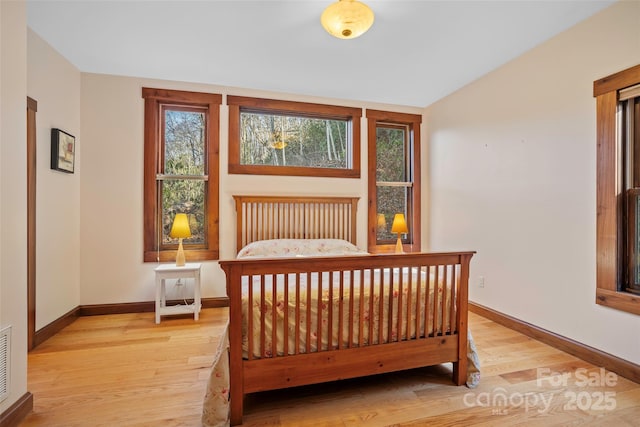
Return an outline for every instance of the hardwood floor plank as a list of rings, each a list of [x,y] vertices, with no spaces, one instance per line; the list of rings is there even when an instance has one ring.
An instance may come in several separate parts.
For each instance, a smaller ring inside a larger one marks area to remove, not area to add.
[[[561,363],[546,365],[548,366],[537,366],[536,368],[532,368],[519,371],[514,371],[499,375],[510,383],[516,383],[529,381],[537,379],[540,374],[541,370],[548,370],[551,372],[563,374],[575,371],[576,369],[581,368],[585,369],[592,366],[587,362],[577,359]]]
[[[636,425],[640,415],[640,385],[597,367],[470,312],[469,323],[481,360],[482,379],[476,389],[454,386],[451,381],[451,363],[388,374],[248,395],[245,404],[244,426],[381,426],[560,426],[584,424],[621,427]],[[228,318],[228,308],[203,309],[199,322],[188,316],[166,317],[156,326],[153,313],[124,314],[81,317],[31,352],[28,361],[28,388],[34,397],[34,411],[20,425],[24,427],[146,426],[161,427],[201,426],[202,404],[215,352]],[[597,384],[587,383],[592,378]]]

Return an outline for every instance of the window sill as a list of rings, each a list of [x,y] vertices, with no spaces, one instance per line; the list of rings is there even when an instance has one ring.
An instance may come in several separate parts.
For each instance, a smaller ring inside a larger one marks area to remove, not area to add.
[[[185,250],[185,256],[188,262],[198,261],[219,260],[219,251],[215,250]],[[144,262],[172,262],[176,260],[177,251],[149,251],[144,253]]]
[[[634,314],[640,315],[640,296],[625,292],[619,292],[598,288],[596,291],[596,303],[605,306]]]
[[[397,252],[395,252],[396,244],[388,244],[386,245],[377,245],[368,247],[368,252],[374,254],[393,254]],[[415,245],[407,244],[403,244],[403,249],[404,253],[418,253],[420,252],[419,248],[414,248]]]

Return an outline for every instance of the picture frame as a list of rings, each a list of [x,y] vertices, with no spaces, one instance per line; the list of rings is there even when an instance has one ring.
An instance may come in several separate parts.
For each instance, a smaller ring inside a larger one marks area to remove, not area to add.
[[[74,173],[75,163],[75,137],[72,135],[60,129],[52,128],[51,135],[51,169],[67,173]]]

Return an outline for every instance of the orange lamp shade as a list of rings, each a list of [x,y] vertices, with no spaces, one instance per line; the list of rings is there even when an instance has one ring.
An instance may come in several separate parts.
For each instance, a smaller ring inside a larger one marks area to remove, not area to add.
[[[404,253],[400,235],[404,233],[408,233],[408,229],[404,215],[405,214],[399,213],[395,214],[391,230],[392,233],[397,233],[397,240],[395,250],[396,253]]]
[[[408,233],[408,229],[404,215],[405,214],[399,213],[395,214],[391,230],[392,233]]]
[[[175,216],[170,233],[170,237],[175,238],[187,238],[191,237],[189,222],[187,214],[183,213],[177,213]]]

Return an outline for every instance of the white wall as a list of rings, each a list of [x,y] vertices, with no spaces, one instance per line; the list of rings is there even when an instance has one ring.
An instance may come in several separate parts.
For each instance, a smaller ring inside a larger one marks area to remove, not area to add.
[[[0,261],[0,327],[12,326],[9,381],[10,379],[10,394],[0,405],[1,414],[27,392],[27,295],[26,182],[26,11],[25,2],[14,2],[0,1]]]
[[[596,156],[595,100],[592,95],[593,81],[640,63],[640,2],[620,2],[426,109],[425,121],[429,140],[429,181],[430,249],[468,249],[478,251],[472,262],[471,300],[517,318],[636,363],[640,363],[640,317],[595,304]],[[485,276],[485,288],[478,288],[478,276]]]
[[[80,132],[80,72],[36,34],[28,29],[27,34],[27,59],[28,63],[27,94],[38,102],[36,122],[37,127],[36,252],[36,331],[45,326],[79,305],[80,301],[80,268],[79,264],[80,246],[80,187],[82,164],[81,156],[83,141]],[[50,169],[51,137],[51,128],[60,128],[76,138],[76,151],[74,175]]]
[[[143,263],[143,166],[144,104],[141,95],[141,87],[151,87],[281,99],[381,109],[418,114],[422,113],[421,109],[375,104],[368,104],[263,92],[216,86],[82,73],[82,125],[81,236],[81,304],[97,304],[148,301],[154,300],[154,263]],[[228,145],[228,111],[225,96],[221,108],[220,151],[220,259],[229,259],[235,256],[234,209],[232,194],[303,194],[360,196],[359,213],[358,245],[366,249],[366,208],[367,204],[366,171],[366,120],[362,118],[361,162],[363,172],[361,179],[352,179],[232,175],[227,173]],[[226,295],[223,273],[216,261],[204,262],[202,284],[203,297],[220,297]],[[169,290],[168,298],[180,297]]]

